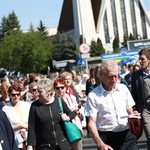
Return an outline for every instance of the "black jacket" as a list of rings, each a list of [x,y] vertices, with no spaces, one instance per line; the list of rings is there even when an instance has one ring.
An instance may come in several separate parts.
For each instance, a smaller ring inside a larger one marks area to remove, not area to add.
[[[5,111],[4,113],[1,109],[0,111],[0,140],[3,150],[18,150],[17,146],[15,142],[14,133],[11,125],[5,113]]]
[[[28,133],[28,137],[27,141],[28,145],[36,146],[36,150],[40,150],[42,146],[50,145],[51,149],[53,150],[57,149],[54,147],[58,144],[61,150],[70,150],[71,148],[65,136],[64,137],[62,118],[61,120],[60,109],[59,104],[57,98],[55,98],[54,102],[50,104],[43,104],[38,100],[32,103],[29,115],[29,122]],[[76,116],[75,115],[73,112],[71,112],[67,105],[64,101],[62,101],[64,112],[65,113],[72,119]]]
[[[137,71],[132,73],[131,78],[131,93],[136,104],[136,109],[140,112],[142,112],[145,104],[144,90],[143,83],[143,75],[144,77],[143,70],[141,69]]]

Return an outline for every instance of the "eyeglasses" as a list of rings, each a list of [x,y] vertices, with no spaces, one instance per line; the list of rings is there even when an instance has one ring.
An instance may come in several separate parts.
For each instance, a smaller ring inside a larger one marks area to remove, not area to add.
[[[36,92],[38,90],[36,89],[32,89],[33,92]]]
[[[56,90],[60,90],[61,89],[62,90],[66,87],[62,86],[60,87],[56,87]]]
[[[66,81],[73,80],[70,78],[65,78]]]
[[[20,96],[20,93],[16,93],[18,94],[11,94],[13,97],[18,96]]]

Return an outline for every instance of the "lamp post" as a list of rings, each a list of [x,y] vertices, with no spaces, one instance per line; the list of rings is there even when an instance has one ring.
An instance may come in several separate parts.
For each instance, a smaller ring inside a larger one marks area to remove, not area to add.
[[[81,30],[82,36],[82,42],[84,42],[80,45],[80,49],[82,44],[85,46],[83,46],[83,50],[90,49],[86,47],[88,47],[88,44],[87,46],[86,41],[84,37],[84,33],[83,24],[82,18],[81,9],[80,2],[82,1],[78,0],[79,11],[80,19]],[[86,57],[84,57],[85,61],[85,68],[88,69],[88,62]],[[83,55],[80,56],[83,58]],[[80,51],[82,51],[81,48]],[[83,52],[82,54],[84,54]]]

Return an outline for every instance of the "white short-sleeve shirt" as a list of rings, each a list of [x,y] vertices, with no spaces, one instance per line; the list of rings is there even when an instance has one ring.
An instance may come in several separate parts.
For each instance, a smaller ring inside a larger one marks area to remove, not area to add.
[[[115,89],[114,89],[111,91],[107,91],[102,87],[104,86],[100,85],[91,91],[88,96],[85,108],[85,116],[95,116],[97,117],[96,124],[98,130],[101,131],[113,131],[115,132],[122,131],[129,128],[128,125],[128,116],[127,109],[132,108],[135,104],[130,92],[126,86],[122,84],[116,84]]]

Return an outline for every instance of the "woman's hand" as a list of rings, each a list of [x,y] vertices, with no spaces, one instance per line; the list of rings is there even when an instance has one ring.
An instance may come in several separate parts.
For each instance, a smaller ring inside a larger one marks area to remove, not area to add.
[[[77,109],[73,111],[75,112],[74,113],[79,116],[81,115],[80,111],[81,110]]]
[[[137,111],[133,111],[132,115],[140,116],[142,114]]]
[[[63,121],[69,121],[70,119],[69,115],[68,117],[64,112],[62,115],[61,113],[61,117]]]
[[[23,128],[21,130],[20,128],[20,133],[23,139],[26,140],[27,138],[27,130]]]

